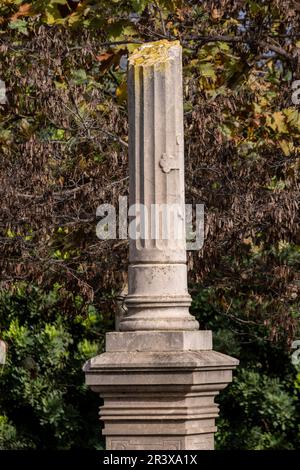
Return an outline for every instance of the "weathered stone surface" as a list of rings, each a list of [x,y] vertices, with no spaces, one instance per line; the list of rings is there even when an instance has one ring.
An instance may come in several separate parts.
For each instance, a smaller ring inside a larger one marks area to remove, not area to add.
[[[212,368],[227,368],[232,369],[236,363],[235,359],[227,357],[220,353],[213,351],[159,351],[153,352],[119,351],[117,352],[107,352],[93,358],[89,361],[89,370],[91,374],[95,370],[99,371],[103,369],[106,371],[125,367],[128,375],[132,369],[148,369],[149,367],[156,373],[161,366],[165,375],[162,380],[166,380],[166,374],[169,369],[179,368],[181,373],[182,368],[188,369],[191,368],[195,371],[199,368],[203,370],[212,370]],[[225,356],[226,361],[222,361]]]
[[[103,432],[106,437],[108,449],[212,449],[214,432],[216,431],[215,420],[218,414],[218,406],[214,402],[214,397],[232,380],[232,370],[237,366],[237,360],[212,350],[193,350],[196,344],[191,342],[186,350],[175,350],[172,338],[173,332],[164,332],[165,345],[161,344],[161,337],[156,346],[156,351],[149,352],[147,344],[152,340],[155,345],[155,335],[160,336],[162,332],[140,333],[145,342],[145,351],[137,351],[135,341],[125,341],[124,351],[109,351],[88,361],[85,366],[87,384],[104,398],[104,405],[101,409],[101,418],[105,424]],[[115,343],[117,337],[113,337],[109,349],[121,349]],[[128,335],[128,333],[116,333],[115,335]],[[144,339],[149,334],[148,340]],[[189,334],[194,332],[184,332]]]
[[[136,212],[137,236],[130,240],[130,257],[128,294],[126,300],[126,307],[118,325],[119,332],[106,334],[106,352],[89,360],[84,367],[87,384],[105,400],[99,415],[103,421],[107,449],[113,450],[128,449],[171,450],[214,449],[215,418],[218,414],[218,406],[214,401],[215,396],[232,380],[232,371],[239,364],[237,360],[212,350],[212,336],[210,331],[198,331],[198,323],[188,311],[191,301],[187,288],[186,248],[184,228],[180,239],[172,236],[165,240],[163,231],[159,224],[154,224],[159,237],[151,238],[151,230],[143,218],[143,213]],[[167,228],[172,230],[184,220],[184,182],[181,48],[178,42],[161,41],[141,46],[129,59],[129,122],[130,204],[143,204],[151,211],[151,204],[166,205],[177,203],[179,210],[173,223],[168,221]],[[142,237],[141,225],[146,236]]]
[[[120,331],[155,330],[198,330],[199,324],[189,312],[191,299],[187,289],[186,244],[185,236],[184,155],[181,45],[177,42],[159,41],[141,46],[129,59],[128,81],[129,137],[130,206],[142,204],[150,215],[155,204],[158,211],[168,211],[169,217],[164,218],[164,225],[156,212],[150,222],[143,217],[143,213],[136,212],[136,227],[145,227],[136,231],[136,239],[130,239],[130,265],[128,275],[128,295],[126,299],[127,311],[119,325]],[[178,209],[172,219],[172,208],[174,204]],[[181,228],[179,237],[174,235],[177,227]],[[165,237],[165,227],[169,236]]]
[[[212,331],[175,331],[169,332],[163,331],[143,332],[139,331],[135,332],[114,332],[106,334],[106,352],[127,351],[151,351],[151,352],[164,350],[171,351],[204,350],[212,350]]]

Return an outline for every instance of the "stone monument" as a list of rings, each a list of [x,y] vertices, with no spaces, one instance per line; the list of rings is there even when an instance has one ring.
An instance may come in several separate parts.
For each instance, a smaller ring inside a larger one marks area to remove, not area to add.
[[[128,74],[130,214],[134,218],[136,237],[130,237],[128,283],[128,294],[126,298],[126,313],[119,325],[120,331],[106,334],[106,352],[89,360],[84,367],[87,384],[104,399],[100,414],[103,423],[107,450],[136,450],[140,449],[171,450],[214,449],[215,419],[218,415],[218,405],[214,403],[214,398],[232,379],[232,371],[238,364],[237,360],[212,350],[212,331],[199,331],[198,321],[188,312],[191,301],[187,288],[186,244],[184,229],[184,149],[181,45],[176,41],[170,42],[164,40],[142,45],[129,57]],[[166,237],[160,215],[152,208],[169,207],[174,205],[178,208],[173,224],[167,218],[168,237]],[[181,236],[173,236],[178,225],[182,227]],[[144,213],[153,215],[150,224]]]

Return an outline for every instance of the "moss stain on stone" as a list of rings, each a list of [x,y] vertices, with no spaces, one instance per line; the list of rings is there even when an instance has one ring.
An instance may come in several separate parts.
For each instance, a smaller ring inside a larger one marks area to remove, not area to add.
[[[158,64],[161,65],[167,64],[171,59],[172,57],[169,51],[172,47],[180,45],[179,41],[172,41],[163,40],[144,44],[133,52],[133,53],[129,58],[129,66],[149,66]]]

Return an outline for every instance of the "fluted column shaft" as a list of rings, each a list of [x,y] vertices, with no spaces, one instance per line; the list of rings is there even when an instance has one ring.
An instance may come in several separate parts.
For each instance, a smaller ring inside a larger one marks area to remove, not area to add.
[[[189,314],[190,298],[187,287],[186,246],[185,236],[184,153],[181,45],[177,42],[160,41],[143,45],[129,57],[128,80],[129,133],[130,210],[130,258],[128,295],[126,301],[128,312],[120,324],[120,331],[149,330],[185,330],[198,329],[198,322]]]

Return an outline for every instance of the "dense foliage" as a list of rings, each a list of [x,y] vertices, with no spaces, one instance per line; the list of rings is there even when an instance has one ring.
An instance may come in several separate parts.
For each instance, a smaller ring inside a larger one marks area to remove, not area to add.
[[[0,264],[1,268],[0,339],[8,343],[8,361],[0,374],[0,448],[91,447],[100,445],[96,408],[97,398],[84,388],[81,367],[86,358],[101,350],[104,330],[111,329],[119,293],[126,282],[127,258],[127,240],[99,241],[95,234],[97,206],[104,202],[117,204],[118,195],[126,195],[128,190],[126,83],[126,57],[139,43],[163,38],[180,40],[184,54],[185,145],[187,202],[205,203],[205,243],[202,251],[189,253],[189,275],[194,312],[203,328],[212,328],[215,334],[215,348],[240,358],[241,364],[234,382],[221,396],[222,408],[217,439],[219,448],[296,448],[299,444],[299,371],[291,362],[291,343],[299,336],[299,155],[300,121],[297,82],[300,78],[300,3],[292,0],[221,0],[217,1],[143,0],[32,0],[0,0],[0,79],[6,86],[0,100]]]
[[[85,361],[102,350],[104,339],[102,317],[93,306],[85,304],[80,296],[72,296],[64,291],[62,287],[56,284],[51,292],[45,293],[34,287],[28,289],[23,285],[19,285],[12,293],[3,292],[0,297],[0,321],[3,339],[8,343],[8,360],[0,375],[1,390],[0,407],[3,414],[0,418],[0,449],[15,448],[58,448],[62,449],[95,447],[101,449],[101,437],[98,416],[99,399],[84,385],[82,367]],[[62,299],[66,296],[71,297],[76,315],[69,315],[62,307]]]

